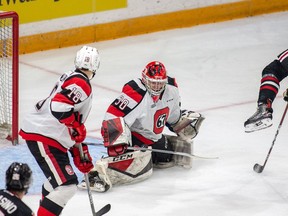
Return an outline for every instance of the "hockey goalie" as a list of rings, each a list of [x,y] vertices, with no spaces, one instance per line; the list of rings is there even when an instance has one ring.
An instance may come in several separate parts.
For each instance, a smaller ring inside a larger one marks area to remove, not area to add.
[[[151,176],[154,168],[167,168],[175,166],[180,166],[188,169],[192,167],[192,158],[161,152],[145,151],[144,148],[182,152],[191,154],[193,149],[193,140],[199,132],[199,129],[204,118],[200,113],[185,110],[181,110],[180,101],[180,97],[177,84],[174,78],[168,77],[165,67],[161,62],[154,61],[147,64],[142,73],[142,77],[130,81],[123,86],[121,95],[115,99],[108,108],[103,121],[101,130],[108,156],[102,158],[97,161],[94,167],[89,173],[89,182],[91,190],[99,192],[106,192],[115,185],[133,183],[145,180]],[[163,131],[166,125],[176,135],[164,135]],[[84,189],[86,188],[86,183],[84,179],[77,187]],[[133,151],[127,148],[133,146]],[[136,149],[141,146],[141,151]]]

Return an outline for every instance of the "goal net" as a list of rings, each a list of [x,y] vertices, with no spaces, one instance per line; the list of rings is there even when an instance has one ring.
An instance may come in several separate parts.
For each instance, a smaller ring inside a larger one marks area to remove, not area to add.
[[[19,22],[18,16],[16,12],[0,12],[0,142],[4,140],[4,139],[12,141],[13,145],[18,143],[18,85],[19,55],[18,49],[19,27]]]

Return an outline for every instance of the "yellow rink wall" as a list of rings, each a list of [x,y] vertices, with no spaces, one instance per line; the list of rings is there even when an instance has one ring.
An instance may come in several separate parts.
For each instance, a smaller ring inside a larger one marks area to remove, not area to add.
[[[103,24],[99,24],[88,26],[59,31],[45,33],[34,35],[20,37],[20,54],[28,53],[45,50],[95,42],[148,33],[165,30],[184,27],[188,27],[197,25],[223,21],[239,18],[241,18],[263,14],[288,10],[288,0],[247,0],[237,2],[211,6],[202,8],[198,8],[180,11],[162,14],[135,18]]]

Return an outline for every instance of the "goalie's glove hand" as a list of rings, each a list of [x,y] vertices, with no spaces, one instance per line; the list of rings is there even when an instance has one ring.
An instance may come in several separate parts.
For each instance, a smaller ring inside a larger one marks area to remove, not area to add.
[[[283,97],[284,101],[288,102],[288,90],[287,88],[283,94]]]
[[[87,173],[94,167],[92,161],[92,159],[89,152],[88,147],[86,144],[82,144],[83,154],[83,158],[81,158],[81,156],[79,148],[76,146],[72,146],[74,147],[70,148],[70,151],[72,155],[73,159],[75,165],[78,169],[80,171],[83,173]]]
[[[179,136],[184,140],[189,140],[195,138],[199,132],[200,127],[202,123],[205,118],[199,113],[192,111],[185,110],[181,110],[181,115],[180,119],[174,127],[173,125],[173,129],[177,134]]]

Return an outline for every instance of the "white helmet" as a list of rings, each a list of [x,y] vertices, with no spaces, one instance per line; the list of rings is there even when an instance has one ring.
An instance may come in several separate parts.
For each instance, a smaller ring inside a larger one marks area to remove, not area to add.
[[[75,67],[79,69],[86,69],[93,72],[93,74],[94,76],[99,67],[100,63],[100,59],[98,51],[96,48],[88,46],[83,46],[77,53],[74,61]]]

